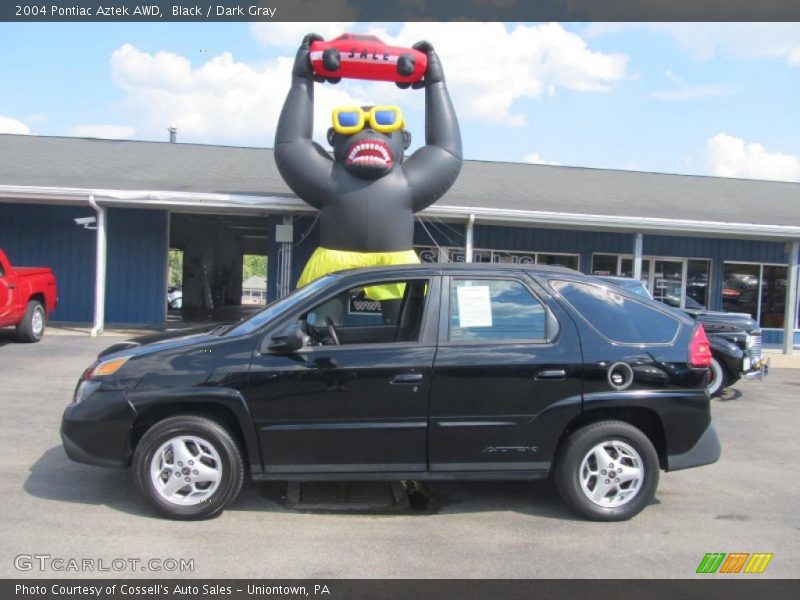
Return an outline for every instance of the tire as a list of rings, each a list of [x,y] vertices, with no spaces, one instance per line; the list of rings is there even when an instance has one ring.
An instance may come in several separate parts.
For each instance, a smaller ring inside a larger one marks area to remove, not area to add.
[[[240,449],[230,433],[216,421],[204,417],[186,415],[167,418],[157,423],[145,432],[135,450],[133,459],[134,475],[137,486],[149,504],[162,516],[179,520],[196,520],[209,518],[219,513],[236,498],[242,486],[244,469]],[[172,477],[177,471],[179,475],[174,478],[178,483],[172,484]]]
[[[660,466],[657,453],[648,437],[640,429],[621,421],[601,421],[584,427],[574,432],[564,441],[557,458],[554,479],[561,498],[570,509],[583,516],[596,521],[619,521],[628,520],[643,510],[653,500],[658,483]],[[637,463],[640,478],[633,477]],[[597,491],[598,497],[595,501],[588,496]],[[598,456],[602,456],[608,464],[603,464]],[[603,481],[603,475],[613,475]],[[598,476],[591,475],[594,470]],[[604,488],[609,491],[603,495]],[[626,481],[625,476],[632,477]]]
[[[46,313],[42,303],[36,300],[29,301],[21,322],[17,325],[16,332],[17,339],[22,342],[29,343],[39,342],[42,338],[44,334],[46,326]]]
[[[718,397],[729,384],[729,376],[726,368],[716,357],[712,357],[711,364],[709,368],[709,374],[708,389],[710,397]]]

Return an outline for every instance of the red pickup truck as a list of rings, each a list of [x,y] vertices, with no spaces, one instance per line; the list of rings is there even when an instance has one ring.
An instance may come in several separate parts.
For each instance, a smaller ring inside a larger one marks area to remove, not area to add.
[[[57,288],[55,276],[49,268],[27,267],[12,267],[4,252],[0,249],[0,327],[15,326],[18,339],[24,342],[38,342],[43,336],[47,320],[57,306]]]

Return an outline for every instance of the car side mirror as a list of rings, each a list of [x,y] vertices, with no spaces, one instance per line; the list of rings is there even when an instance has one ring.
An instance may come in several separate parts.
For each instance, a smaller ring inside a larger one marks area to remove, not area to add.
[[[271,337],[264,340],[261,350],[263,354],[265,348],[268,352],[277,353],[293,353],[308,345],[310,340],[309,336],[303,329],[299,322],[291,324]]]

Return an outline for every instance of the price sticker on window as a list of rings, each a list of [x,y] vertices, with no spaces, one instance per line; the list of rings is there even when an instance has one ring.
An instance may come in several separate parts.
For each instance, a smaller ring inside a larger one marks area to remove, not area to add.
[[[463,328],[482,327],[492,327],[492,318],[490,288],[486,286],[457,287],[457,297],[459,313],[459,327]]]

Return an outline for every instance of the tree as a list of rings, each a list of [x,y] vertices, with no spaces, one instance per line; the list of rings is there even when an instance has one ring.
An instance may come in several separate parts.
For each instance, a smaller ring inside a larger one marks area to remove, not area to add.
[[[182,250],[170,249],[168,254],[169,264],[169,286],[182,287],[183,269],[183,256],[184,254]]]
[[[243,260],[243,279],[245,280],[253,276],[262,277],[266,279],[267,275],[267,256],[251,255],[244,255]]]

